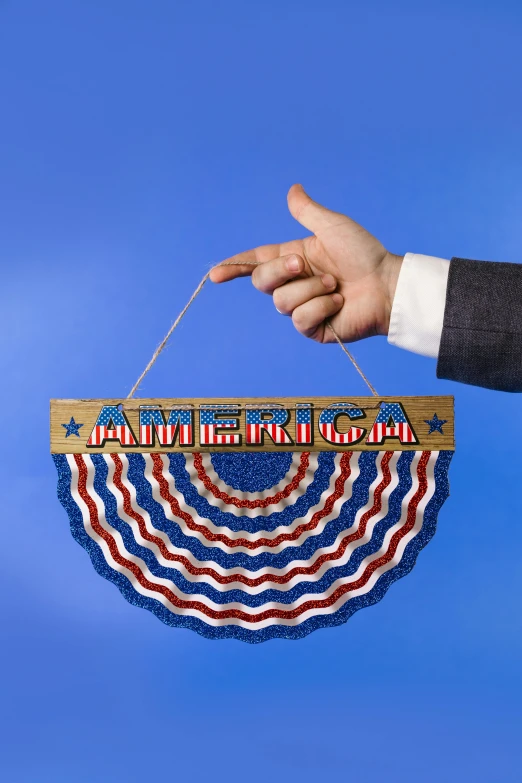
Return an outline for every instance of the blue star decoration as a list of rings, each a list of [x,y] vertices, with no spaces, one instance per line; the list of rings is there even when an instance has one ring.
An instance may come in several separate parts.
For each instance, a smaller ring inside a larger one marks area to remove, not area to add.
[[[79,428],[83,427],[83,424],[79,424],[75,422],[74,417],[71,417],[70,423],[60,425],[65,428],[66,428],[67,432],[65,438],[69,437],[69,435],[73,434],[80,438],[79,432]]]
[[[433,418],[430,420],[423,420],[428,424],[430,428],[428,434],[430,434],[433,432],[441,432],[439,433],[444,434],[442,429],[443,425],[447,423],[447,420],[442,420],[438,418],[435,412]]]

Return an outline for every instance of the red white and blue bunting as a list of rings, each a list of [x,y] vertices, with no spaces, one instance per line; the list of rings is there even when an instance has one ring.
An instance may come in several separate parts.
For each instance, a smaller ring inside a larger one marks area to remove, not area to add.
[[[166,624],[189,628],[211,638],[232,637],[255,643],[274,637],[299,638],[321,627],[342,624],[357,610],[380,601],[392,582],[408,573],[435,531],[438,511],[448,495],[448,470],[453,451],[408,450],[397,451],[185,453],[53,453],[59,476],[59,497],[68,513],[74,538],[87,550],[98,573],[115,583],[128,601],[151,611]],[[385,419],[375,423],[375,443],[381,442],[389,425]],[[304,406],[300,422],[303,443],[307,439],[308,414]],[[142,421],[141,440],[146,440],[153,418]],[[321,423],[328,435],[331,421]],[[252,428],[266,422],[250,421]],[[407,426],[399,421],[392,426]]]

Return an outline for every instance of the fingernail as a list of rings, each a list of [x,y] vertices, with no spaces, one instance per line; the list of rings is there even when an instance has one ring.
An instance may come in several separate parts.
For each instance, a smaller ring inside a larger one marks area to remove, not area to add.
[[[343,299],[342,295],[338,293],[335,293],[331,295],[332,301],[337,305],[339,305],[343,303]]]
[[[321,279],[323,283],[326,288],[333,288],[336,284],[336,282],[333,276],[329,274],[324,274]]]
[[[300,265],[299,259],[297,257],[293,256],[286,260],[286,266],[289,271],[299,271]]]

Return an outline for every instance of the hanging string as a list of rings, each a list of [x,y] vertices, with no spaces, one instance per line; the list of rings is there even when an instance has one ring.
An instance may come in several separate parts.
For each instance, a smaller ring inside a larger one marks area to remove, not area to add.
[[[330,329],[339,345],[343,351],[347,356],[370,390],[373,396],[379,396],[376,390],[364,373],[358,364],[353,355],[349,352],[337,333],[334,328],[329,319],[325,319],[326,326]]]
[[[172,334],[193,302],[197,297],[203,288],[210,275],[210,270],[204,276],[183,309],[173,323],[165,336],[154,352],[147,365],[128,394],[127,399],[133,398],[141,383],[165,347]],[[370,390],[373,396],[378,396],[377,392],[360,367],[353,356],[347,349],[328,318],[325,323],[332,333],[334,337],[343,351],[347,356]],[[263,262],[226,261],[219,265],[249,265],[256,266]]]

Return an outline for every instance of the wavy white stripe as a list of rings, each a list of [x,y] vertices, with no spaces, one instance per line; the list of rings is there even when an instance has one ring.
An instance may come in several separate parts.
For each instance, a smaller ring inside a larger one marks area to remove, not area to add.
[[[220,576],[240,575],[252,578],[268,575],[273,576],[283,576],[296,568],[304,567],[311,568],[318,558],[336,552],[344,538],[358,530],[361,519],[373,507],[375,491],[383,479],[382,460],[386,452],[382,452],[378,465],[378,474],[369,489],[368,501],[356,514],[353,525],[340,533],[332,545],[316,550],[312,558],[308,560],[294,560],[282,568],[265,567],[254,571],[243,568],[226,569],[211,560],[203,561],[197,559],[189,550],[173,546],[166,534],[154,526],[147,511],[137,503],[135,486],[127,479],[128,461],[125,455],[118,455],[122,462],[121,482],[129,493],[132,510],[141,517],[148,533],[161,539],[169,553],[182,555],[196,568],[201,568],[206,563]],[[153,552],[160,565],[178,570],[187,580],[194,583],[205,582],[221,592],[238,589],[250,594],[258,594],[272,587],[271,581],[255,586],[249,586],[239,582],[233,582],[223,585],[210,575],[194,575],[181,563],[174,564],[172,560],[165,558],[156,543],[148,541],[141,534],[137,521],[125,512],[123,494],[113,483],[115,464],[111,458],[107,457],[108,468],[107,485],[116,499],[118,516],[129,525],[137,544]],[[396,468],[401,452],[394,452],[389,464],[392,479],[381,495],[381,510],[368,520],[365,534],[359,539],[350,543],[342,557],[324,563],[316,573],[309,575],[297,575],[284,584],[273,583],[273,589],[286,592],[302,581],[318,581],[329,568],[345,565],[349,560],[355,549],[366,544],[371,538],[374,528],[388,513],[389,497],[399,483],[399,479]]]
[[[240,500],[263,500],[284,490],[294,479],[300,467],[302,454],[294,452],[291,464],[288,471],[279,483],[262,491],[254,492],[240,491],[225,483],[219,476],[214,467],[211,459],[212,455],[208,453],[201,453],[202,465],[207,476],[218,490]],[[308,468],[295,493],[296,497],[302,495],[313,480],[317,466],[317,454],[310,454]],[[186,453],[186,469],[189,474],[191,482],[201,483],[194,465],[194,453]],[[210,494],[209,498],[206,493],[204,497],[211,503],[221,508],[227,506],[219,499]],[[269,513],[277,509],[275,504]],[[202,490],[207,491],[203,485]]]
[[[345,483],[343,493],[334,504],[330,513],[321,519],[313,530],[306,530],[296,539],[290,542],[286,541],[276,546],[258,546],[255,552],[247,547],[239,546],[231,547],[221,541],[210,541],[200,531],[192,530],[182,518],[175,515],[172,511],[170,503],[161,497],[159,484],[153,475],[153,463],[146,458],[145,478],[151,486],[153,498],[162,508],[167,518],[179,526],[184,535],[194,537],[206,546],[217,547],[227,553],[243,552],[250,555],[266,552],[279,553],[288,545],[301,546],[308,537],[321,533],[327,523],[338,516],[342,504],[351,497],[354,483],[360,472],[358,462],[351,465],[351,473]],[[335,469],[330,478],[329,486],[324,491],[315,505],[307,510],[306,514],[293,520],[290,524],[278,527],[271,531],[260,530],[253,533],[246,531],[232,531],[225,526],[217,526],[210,519],[200,516],[192,506],[186,503],[184,497],[176,491],[173,477],[168,468],[168,458],[160,454],[163,464],[163,476],[168,484],[170,494],[175,497],[181,510],[191,516],[199,525],[203,525],[212,534],[224,535],[231,541],[243,539],[254,542],[264,539],[273,540],[279,536],[291,534],[297,527],[308,523],[316,512],[323,508],[328,498],[335,490],[335,483],[341,472],[340,459],[336,458]],[[243,509],[234,516],[242,516]]]
[[[105,540],[97,534],[91,526],[89,510],[78,491],[78,471],[72,471],[71,494],[82,511],[86,533],[98,543],[110,567],[127,577],[136,591],[145,596],[159,601],[170,611],[176,614],[193,616],[212,626],[237,625],[256,630],[275,624],[280,625],[295,626],[314,616],[335,613],[347,601],[370,591],[381,576],[399,563],[407,545],[421,531],[424,511],[435,490],[434,468],[438,452],[432,452],[427,467],[428,489],[417,507],[414,527],[402,538],[392,559],[378,568],[360,588],[345,593],[331,606],[306,610],[296,618],[269,618],[254,623],[235,618],[215,619],[196,609],[178,608],[165,596],[141,585],[132,572],[115,561]],[[109,526],[104,517],[104,505],[93,486],[94,471],[88,470],[87,491],[97,507],[99,524],[112,538],[121,557],[135,564],[150,583],[167,588],[181,601],[195,601],[214,611],[239,610],[250,616],[254,616],[262,612],[273,610],[288,612],[298,608],[310,600],[310,595],[304,595],[290,605],[270,602],[259,608],[250,608],[238,603],[217,604],[204,596],[190,596],[181,592],[171,581],[152,575],[144,561],[127,551],[120,533]],[[381,548],[364,559],[354,575],[338,579],[322,594],[313,596],[313,600],[325,600],[343,585],[348,586],[357,582],[371,563],[385,554],[393,536],[405,524],[408,506],[418,488],[417,467],[422,452],[416,452],[411,464],[412,485],[403,502],[404,511],[399,522],[387,531]],[[71,469],[74,462],[74,456],[66,455]],[[89,455],[85,459],[87,466],[91,460]]]

